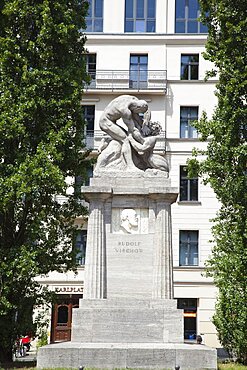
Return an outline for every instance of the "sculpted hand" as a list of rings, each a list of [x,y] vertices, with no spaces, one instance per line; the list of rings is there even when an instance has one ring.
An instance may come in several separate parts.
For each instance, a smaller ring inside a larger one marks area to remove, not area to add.
[[[142,135],[144,136],[148,136],[150,134],[150,130],[149,127],[144,124],[143,125],[141,131]]]

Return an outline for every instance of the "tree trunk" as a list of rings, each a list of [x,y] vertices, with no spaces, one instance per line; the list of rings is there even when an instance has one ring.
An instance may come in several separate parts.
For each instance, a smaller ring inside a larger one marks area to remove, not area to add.
[[[11,346],[10,342],[8,348],[7,346],[5,347],[4,345],[0,343],[0,367],[7,368],[4,365],[8,364],[13,363],[13,355],[12,344]]]

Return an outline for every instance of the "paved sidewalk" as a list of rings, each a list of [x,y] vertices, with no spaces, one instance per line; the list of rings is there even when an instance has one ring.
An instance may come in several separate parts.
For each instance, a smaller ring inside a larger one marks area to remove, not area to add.
[[[19,357],[15,359],[15,361],[20,362],[35,362],[37,358],[37,352],[36,348],[32,348],[25,354],[27,355],[23,357]]]

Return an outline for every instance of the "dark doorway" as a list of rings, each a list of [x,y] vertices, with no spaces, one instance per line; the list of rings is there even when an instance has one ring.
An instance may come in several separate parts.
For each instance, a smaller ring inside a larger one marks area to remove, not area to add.
[[[179,299],[178,300],[178,308],[184,310],[184,339],[187,340],[194,340],[196,339],[197,331],[197,299],[191,298],[181,298]]]

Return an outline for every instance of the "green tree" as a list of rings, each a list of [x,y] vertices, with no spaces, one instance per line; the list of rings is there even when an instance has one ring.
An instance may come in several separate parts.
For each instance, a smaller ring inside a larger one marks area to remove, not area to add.
[[[82,149],[84,125],[80,101],[83,90],[83,82],[87,79],[83,58],[85,39],[81,31],[85,26],[85,17],[87,9],[87,2],[80,0],[1,0],[0,5],[0,331],[1,335],[0,348],[0,360],[10,360],[13,341],[17,336],[30,328],[26,312],[30,318],[33,305],[40,303],[45,293],[43,288],[37,284],[34,277],[53,270],[62,271],[75,268],[75,251],[70,247],[74,229],[73,222],[76,216],[83,214],[85,210],[81,205],[79,193],[68,196],[68,179],[86,172],[85,167],[89,165],[86,151]]]
[[[190,171],[198,170],[198,174],[205,177],[205,182],[210,184],[221,204],[218,214],[213,227],[214,245],[211,258],[208,263],[208,271],[214,278],[215,283],[219,290],[216,312],[213,319],[219,334],[219,338],[222,344],[232,356],[236,356],[242,363],[247,363],[247,218],[247,142],[247,112],[246,108],[247,94],[247,2],[240,0],[200,0],[202,12],[202,20],[208,25],[209,33],[204,57],[214,63],[215,70],[207,74],[211,77],[217,72],[219,80],[216,91],[218,102],[212,118],[208,120],[205,113],[196,126],[203,140],[209,140],[204,161],[199,163],[196,157],[199,152],[195,152],[195,157],[190,162]]]

